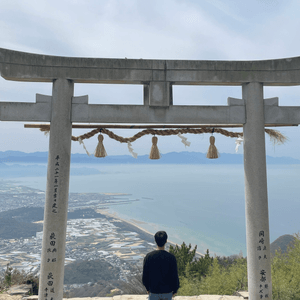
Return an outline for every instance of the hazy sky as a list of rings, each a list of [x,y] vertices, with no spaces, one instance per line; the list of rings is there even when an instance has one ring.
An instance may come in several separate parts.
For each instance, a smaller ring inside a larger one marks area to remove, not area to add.
[[[206,60],[254,60],[293,57],[300,55],[300,41],[299,37],[300,19],[300,2],[296,0],[243,0],[186,0],[182,1],[170,0],[151,1],[133,0],[50,0],[12,0],[6,1],[2,0],[0,14],[0,47],[21,51],[42,54],[66,56],[112,58],[173,59]],[[48,138],[35,129],[23,129],[23,123],[0,122],[0,136],[1,142],[0,151],[13,150],[31,152],[48,150]],[[142,104],[142,86],[75,84],[75,96],[89,94],[89,103]],[[241,87],[204,87],[176,86],[174,90],[174,104],[195,104],[226,105],[228,97],[241,98]],[[37,83],[9,82],[0,77],[0,101],[11,101],[34,102],[36,93],[51,95],[52,84]],[[185,148],[178,137],[159,138],[158,145],[162,153],[174,151],[192,151],[207,152],[209,135],[196,136],[186,135],[192,143],[190,147]],[[273,147],[267,138],[267,154],[273,156],[290,156],[300,159],[299,128],[295,127],[279,129],[290,138],[286,145]],[[279,97],[279,105],[300,105],[300,87],[264,88],[264,98]],[[220,152],[235,153],[235,140],[216,135],[216,144]],[[104,142],[108,154],[128,154],[127,146],[110,140],[106,135]],[[151,137],[147,136],[134,143],[133,148],[139,154],[149,153],[151,146]],[[92,153],[97,143],[96,137],[85,143],[89,151]],[[83,148],[77,143],[72,142],[72,153],[84,153]],[[125,136],[130,136],[137,132],[119,129],[116,133]],[[81,135],[84,131],[73,130],[73,135]]]

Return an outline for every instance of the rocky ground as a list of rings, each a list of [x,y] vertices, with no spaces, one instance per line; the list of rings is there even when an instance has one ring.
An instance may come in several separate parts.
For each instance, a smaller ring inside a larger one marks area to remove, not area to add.
[[[38,300],[38,295],[29,295],[31,291],[31,285],[27,285],[23,284],[24,285],[17,285],[13,286],[8,290],[4,292],[0,293],[0,300]],[[249,299],[249,292],[237,292],[235,296],[221,295],[210,295],[188,296],[176,296],[172,299],[177,300],[242,300]],[[76,300],[145,300],[149,299],[147,294],[134,295],[124,294],[123,295],[119,295],[108,297],[85,297],[67,298],[63,299]],[[114,290],[110,293],[113,294]]]
[[[2,293],[4,294],[0,294],[0,300],[21,300],[23,296],[21,295],[15,295],[13,296],[6,293]]]

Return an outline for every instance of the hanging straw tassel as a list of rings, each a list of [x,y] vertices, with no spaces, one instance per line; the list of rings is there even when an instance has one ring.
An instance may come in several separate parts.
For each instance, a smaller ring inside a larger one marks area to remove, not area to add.
[[[99,141],[95,151],[95,155],[93,156],[98,157],[106,157],[107,155],[106,151],[103,144],[103,140],[104,138],[102,134],[99,134],[98,137],[98,141]]]
[[[215,145],[214,146],[215,141],[215,137],[214,136],[210,136],[210,144],[206,157],[210,159],[214,159],[218,158],[218,151]]]
[[[160,155],[159,150],[157,146],[157,143],[158,139],[155,135],[153,138],[152,136],[152,144],[151,151],[149,157],[151,159],[160,159]]]

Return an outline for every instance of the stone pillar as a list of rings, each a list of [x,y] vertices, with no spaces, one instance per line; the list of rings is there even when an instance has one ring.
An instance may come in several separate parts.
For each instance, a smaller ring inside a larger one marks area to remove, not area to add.
[[[271,263],[270,252],[269,225],[267,185],[265,143],[263,85],[262,83],[253,82],[253,83],[244,84],[242,88],[246,111],[246,122],[243,129],[244,133],[244,168],[245,172],[246,228],[247,252],[248,276],[248,285],[249,295],[251,300],[262,299],[272,299]]]
[[[53,82],[52,105],[52,110],[50,132],[47,179],[46,198],[44,217],[43,235],[41,265],[39,287],[39,300],[61,300],[63,297],[63,286],[64,272],[65,250],[66,232],[68,205],[69,183],[72,127],[71,120],[71,108],[74,85],[71,81],[64,79],[58,79]]]

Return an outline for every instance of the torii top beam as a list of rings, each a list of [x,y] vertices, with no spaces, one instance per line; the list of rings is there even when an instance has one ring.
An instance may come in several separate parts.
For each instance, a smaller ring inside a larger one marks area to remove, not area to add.
[[[8,80],[35,82],[52,82],[57,79],[67,79],[77,83],[143,84],[144,88],[144,105],[118,105],[88,104],[88,97],[73,97],[72,106],[72,122],[87,123],[100,123],[163,124],[207,124],[226,125],[245,124],[245,102],[241,99],[228,98],[228,106],[183,106],[173,106],[172,91],[172,85],[241,85],[252,82],[258,82],[264,85],[283,86],[300,85],[300,57],[273,60],[253,61],[202,61],[168,60],[118,59],[86,58],[78,58],[40,55],[21,52],[0,48],[0,72],[2,77]],[[51,118],[51,96],[37,95],[35,103],[0,102],[0,121],[20,121],[49,122]],[[265,124],[283,125],[291,125],[300,124],[300,106],[288,107],[278,106],[278,98],[265,99]]]
[[[57,78],[64,78],[72,80],[76,83],[107,83],[140,84],[148,83],[152,81],[160,81],[169,82],[176,85],[239,85],[249,82],[260,82],[265,85],[286,86],[300,84],[300,57],[288,58],[271,60],[243,61],[198,61],[176,60],[160,60],[126,59],[82,58],[77,58],[53,56],[33,54],[21,52],[0,48],[0,68],[1,76],[7,80],[41,82],[51,82]]]

